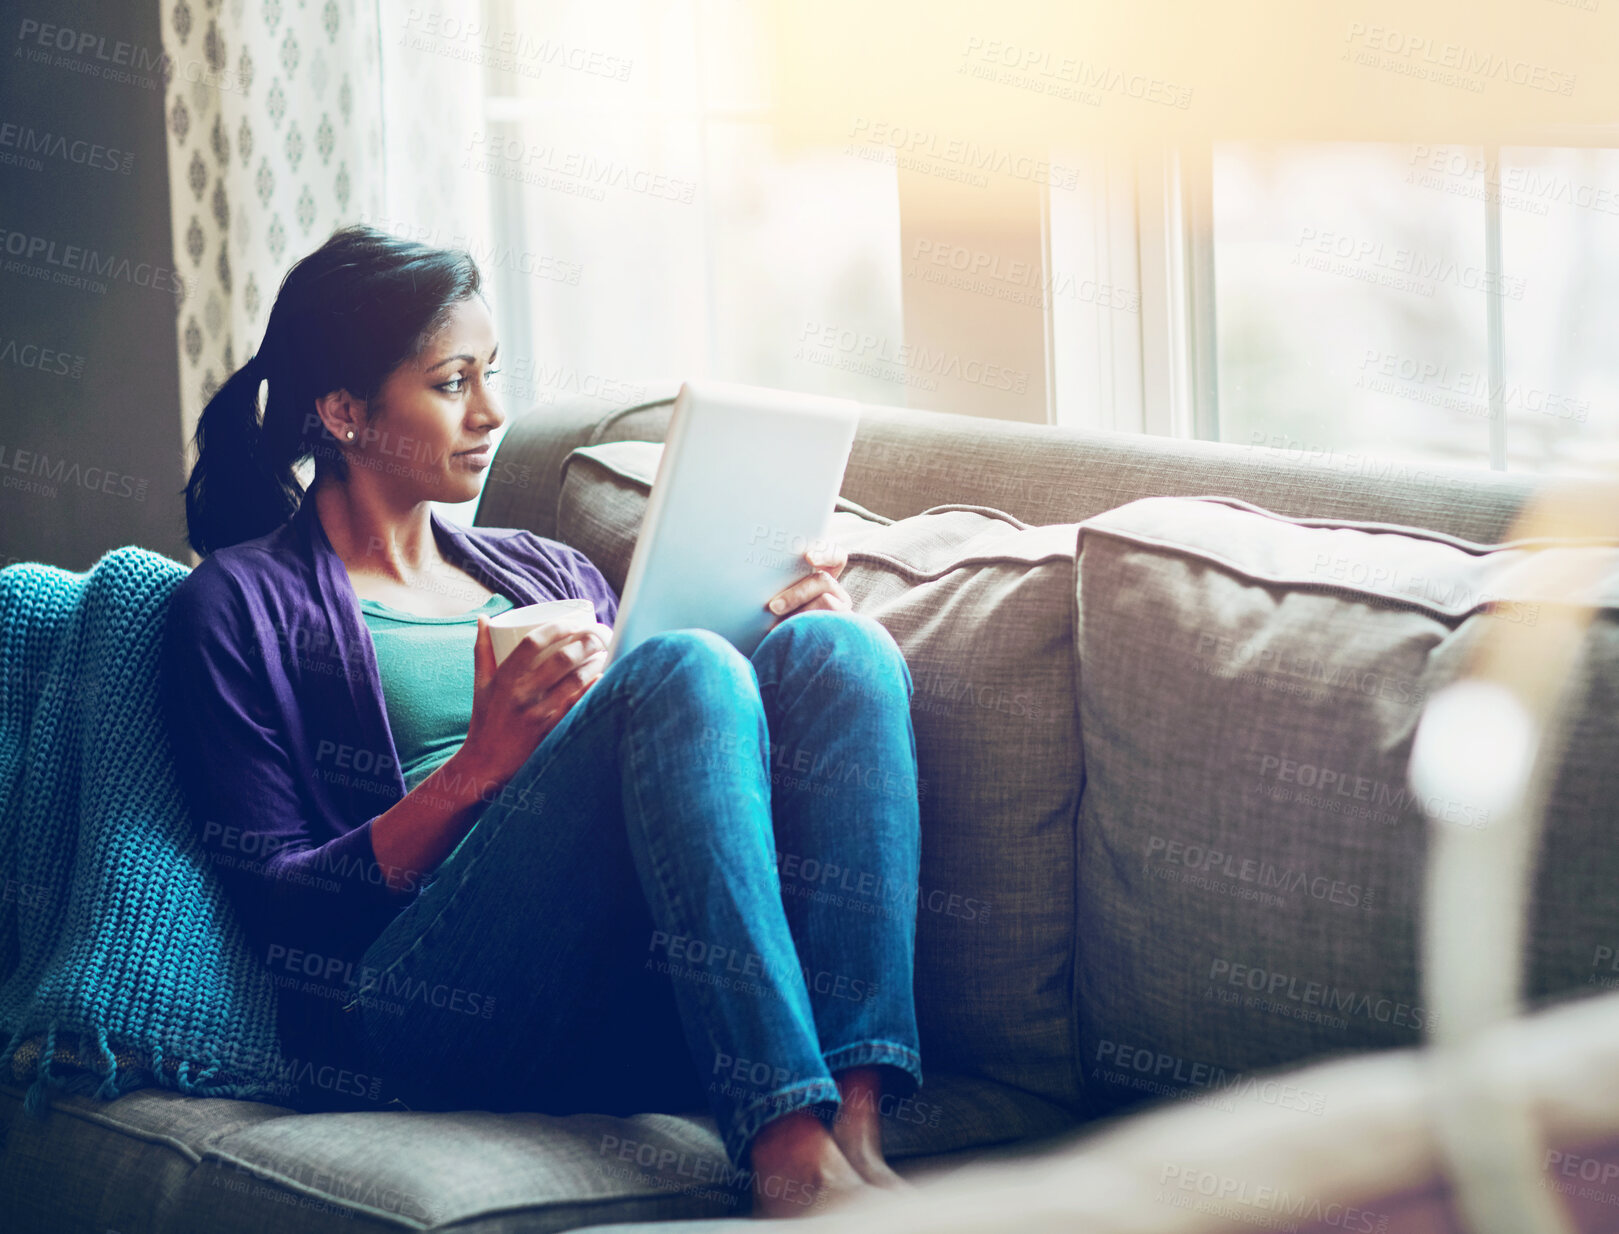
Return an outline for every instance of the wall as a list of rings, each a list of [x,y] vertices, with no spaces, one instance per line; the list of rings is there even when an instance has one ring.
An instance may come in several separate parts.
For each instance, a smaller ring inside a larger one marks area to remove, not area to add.
[[[179,278],[174,271],[164,128],[164,84],[158,8],[148,0],[120,5],[7,0],[0,4],[0,204],[0,565],[30,559],[82,571],[110,548],[134,543],[185,561],[182,460],[175,327]]]

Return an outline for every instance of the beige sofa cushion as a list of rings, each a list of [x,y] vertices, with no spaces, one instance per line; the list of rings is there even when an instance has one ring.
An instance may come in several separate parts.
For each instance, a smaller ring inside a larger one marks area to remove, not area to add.
[[[1477,640],[1493,623],[1528,631],[1544,624],[1558,596],[1523,568],[1539,554],[1578,554],[1604,582],[1580,675],[1585,697],[1571,710],[1540,843],[1535,904],[1525,940],[1531,994],[1560,997],[1601,983],[1618,942],[1619,729],[1613,704],[1619,673],[1619,547],[1547,547],[1545,540],[1490,547],[1420,530],[1380,524],[1291,519],[1225,499],[1163,498],[1139,500],[1083,523],[1078,567],[1080,688],[1087,780],[1079,827],[1078,1004],[1087,1105],[1098,1114],[1172,1091],[1212,1096],[1244,1073],[1332,1053],[1417,1044],[1431,1021],[1419,934],[1432,812],[1454,827],[1480,830],[1500,824],[1474,799],[1417,793],[1407,778],[1412,739],[1425,703],[1460,675]]]
[[[851,553],[843,580],[859,610],[884,623],[906,655],[915,687],[911,711],[918,749],[923,838],[918,910],[916,991],[925,1069],[984,1075],[1065,1103],[1078,1100],[1071,1005],[1075,871],[1075,830],[1083,768],[1074,694],[1074,555],[1078,529],[1071,524],[1032,528],[986,507],[942,506],[894,523],[840,501],[832,533]],[[662,445],[622,441],[576,450],[568,461],[557,516],[559,538],[590,556],[615,588],[621,587]]]
[[[162,1088],[141,1089],[108,1103],[76,1094],[58,1095],[44,1120],[23,1113],[21,1088],[0,1083],[0,1228],[22,1234],[80,1231],[90,1234],[264,1234],[397,1234],[420,1229],[472,1234],[547,1234],[610,1222],[648,1223],[699,1217],[734,1218],[748,1212],[748,1173],[729,1164],[711,1117],[658,1113],[615,1116],[382,1109],[303,1114],[265,1103],[185,1096]],[[884,1104],[883,1137],[888,1156],[907,1174],[936,1154],[941,1164],[959,1164],[1015,1137],[1049,1137],[1067,1128],[1070,1119],[1049,1103],[983,1079],[934,1074],[924,1095]]]

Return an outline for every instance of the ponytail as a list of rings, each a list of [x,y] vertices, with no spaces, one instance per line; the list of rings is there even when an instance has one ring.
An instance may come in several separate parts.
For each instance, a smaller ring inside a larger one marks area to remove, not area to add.
[[[202,557],[217,549],[266,534],[284,523],[297,509],[304,491],[294,472],[292,459],[278,462],[265,457],[258,395],[264,366],[257,355],[236,371],[212,397],[201,414],[195,432],[197,459],[185,491],[189,544]]]
[[[264,535],[284,524],[298,509],[306,493],[296,468],[312,456],[317,473],[343,482],[349,473],[343,452],[316,413],[316,402],[325,395],[341,389],[370,406],[390,373],[422,352],[455,305],[480,293],[478,266],[466,251],[431,248],[362,224],[337,229],[322,246],[293,265],[284,278],[269,315],[259,352],[231,376],[206,405],[194,432],[197,458],[186,487],[188,541],[199,555]],[[261,418],[258,394],[262,382],[269,390]]]

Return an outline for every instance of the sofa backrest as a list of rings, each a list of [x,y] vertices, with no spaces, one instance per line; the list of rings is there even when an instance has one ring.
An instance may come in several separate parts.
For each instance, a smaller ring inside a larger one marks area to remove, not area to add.
[[[1513,911],[1486,887],[1490,854],[1516,824],[1490,776],[1502,763],[1462,728],[1443,726],[1452,781],[1411,780],[1412,743],[1429,701],[1466,677],[1487,643],[1567,640],[1562,607],[1572,600],[1597,610],[1555,721],[1537,741],[1547,780],[1534,846],[1533,894],[1521,942],[1526,996],[1541,1002],[1609,989],[1619,933],[1619,848],[1610,842],[1619,825],[1619,541],[1533,539],[1485,548],[1445,536],[1369,523],[1286,519],[1230,501],[1155,498],[1133,503],[1083,523],[1078,542],[1076,683],[1086,776],[1078,825],[1075,1005],[1087,1106],[1098,1113],[1171,1091],[1220,1100],[1232,1077],[1322,1054],[1416,1045],[1438,1024],[1437,997],[1502,970],[1501,943],[1480,931],[1459,940],[1471,968],[1439,972],[1421,934],[1435,872],[1429,854],[1438,833],[1469,855],[1465,891],[1496,917]],[[1303,1114],[1319,1094],[1293,1094]]]
[[[1094,854],[1096,827],[1086,831],[1080,799],[1104,804],[1089,782],[1087,744],[1122,727],[1081,723],[1086,606],[1075,589],[1079,524],[1142,498],[1215,495],[1246,501],[1294,518],[1401,524],[1481,544],[1508,537],[1534,479],[1438,468],[1374,469],[1324,455],[1095,433],[866,406],[842,491],[879,522],[845,508],[835,535],[852,553],[847,579],[858,608],[885,621],[926,684],[912,701],[924,800],[923,885],[992,906],[970,919],[933,914],[918,922],[918,1008],[926,1051],[945,1070],[963,1069],[1095,1110],[1165,1089],[1097,1086],[1090,1065],[1106,1047],[1131,1059],[1191,1059],[1187,1066],[1232,1075],[1341,1046],[1354,1035],[1285,1021],[1258,1056],[1197,1038],[1195,1030],[1224,1023],[1203,1014],[1164,979],[1161,1016],[1116,961],[1129,950],[1111,928],[1141,898],[1138,889],[1100,896],[1085,884],[1086,847]],[[483,525],[528,527],[583,549],[619,587],[643,510],[657,450],[625,443],[663,440],[675,384],[606,414],[582,402],[536,413],[512,425],[504,439],[476,521]],[[1372,679],[1378,696],[1360,702],[1397,730],[1389,740],[1370,723],[1351,738],[1330,740],[1311,766],[1347,767],[1368,747],[1389,765],[1361,778],[1395,787],[1403,783],[1404,753],[1417,707],[1385,715],[1385,645],[1353,637],[1357,617],[1310,625],[1289,662],[1345,691]],[[1216,640],[1185,675],[1140,694],[1140,711],[1117,735],[1128,744],[1142,733],[1163,730],[1156,750],[1198,749],[1184,704],[1193,684],[1251,687],[1256,711],[1298,683],[1252,670],[1247,639]],[[1361,844],[1376,862],[1407,855],[1410,879],[1400,882],[1382,866],[1355,886],[1377,884],[1376,914],[1361,914],[1384,932],[1362,929],[1347,948],[1354,956],[1410,957],[1417,860],[1377,829],[1271,828],[1296,844]],[[942,563],[912,549],[938,541],[960,549],[941,529],[955,512],[979,519],[1004,511],[1014,529],[995,543]],[[1234,850],[1218,832],[1245,811],[1181,808],[1170,822],[1152,825],[1141,839]],[[1248,902],[1197,887],[1183,907],[1190,934]],[[1253,776],[1229,758],[1213,788],[1237,798],[1256,793]],[[1116,607],[1112,595],[1134,595],[1138,580],[1121,576],[1093,591],[1092,617]],[[1061,561],[1019,559],[1016,537],[1061,539]],[[1352,864],[1338,853],[1288,866],[1329,871],[1328,897]],[[1580,943],[1607,941],[1607,921],[1547,927]],[[1351,989],[1330,953],[1327,961],[1294,966],[1336,989]],[[1312,594],[1337,583],[1340,553],[1326,555],[1325,572],[1302,579],[1296,590]],[[1134,838],[1131,774],[1120,774],[1118,830]],[[1233,741],[1253,732],[1242,707],[1208,725]],[[1370,1036],[1353,1037],[1356,1046],[1404,1043],[1380,1034],[1382,1002],[1373,1002]],[[1261,963],[1232,945],[1215,958],[1244,973]],[[1262,744],[1281,759],[1303,733],[1284,732]],[[1413,813],[1400,843],[1420,848],[1424,822]],[[1124,682],[1107,697],[1131,700],[1132,666],[1120,668]],[[1193,525],[1208,521],[1204,503],[1180,502]],[[1083,919],[1081,905],[1106,900],[1105,920]],[[1567,955],[1554,980],[1536,993],[1568,988]],[[1161,770],[1162,759],[1130,770],[1144,784]],[[1340,906],[1329,898],[1324,929],[1341,929]],[[1289,944],[1312,945],[1320,936],[1272,931]],[[1155,936],[1150,921],[1129,923],[1150,948]],[[1241,850],[1256,860],[1268,852],[1259,838]],[[1135,614],[1135,627],[1145,633],[1163,628]],[[1103,643],[1124,649],[1130,641],[1116,632]],[[1404,580],[1432,589],[1438,574]],[[1144,652],[1162,662],[1178,645]],[[1146,883],[1176,895],[1186,884]],[[1303,569],[1323,568],[1319,549]],[[1030,675],[1052,671],[1062,684]]]
[[[1505,539],[1518,509],[1541,482],[1519,475],[1419,464],[1309,446],[1242,445],[1101,432],[865,404],[842,488],[844,497],[890,519],[903,518],[944,503],[981,505],[1004,511],[1031,525],[1077,522],[1143,497],[1216,495],[1237,498],[1290,517],[1372,520],[1426,528],[1485,544]],[[664,441],[678,381],[644,382],[645,397],[628,406],[604,409],[600,400],[583,398],[534,410],[509,424],[491,470],[475,520],[479,526],[518,526],[553,537],[563,464],[575,447],[624,440]]]

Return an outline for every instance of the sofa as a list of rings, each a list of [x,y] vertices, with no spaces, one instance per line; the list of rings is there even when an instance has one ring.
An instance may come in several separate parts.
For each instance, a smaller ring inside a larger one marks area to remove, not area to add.
[[[1092,1179],[1139,1125],[1209,1145],[1258,1120],[1252,1143],[1276,1154],[1371,1127],[1352,1094],[1399,1090],[1380,1109],[1390,1123],[1424,1104],[1412,1071],[1426,1026],[1418,949],[1424,816],[1443,809],[1404,792],[1402,767],[1423,702],[1459,673],[1471,637],[1491,621],[1525,620],[1551,597],[1514,592],[1512,548],[1494,552],[1540,485],[1531,478],[1396,463],[1269,440],[1233,445],[1108,434],[865,405],[833,522],[856,605],[893,631],[912,667],[924,838],[921,886],[889,905],[808,854],[778,854],[784,894],[844,896],[853,912],[916,912],[917,994],[926,1081],[914,1098],[883,1109],[888,1152],[902,1174],[934,1180],[910,1218],[890,1206],[860,1228],[921,1228],[973,1209],[959,1180],[1040,1177]],[[60,1095],[42,1120],[22,1111],[25,1074],[0,1083],[0,1204],[9,1230],[104,1231],[720,1229],[749,1206],[705,1114],[624,1117],[412,1112],[396,1105],[315,1112],[142,1088],[110,1102]],[[534,410],[507,427],[476,514],[478,525],[524,527],[582,548],[620,588],[678,384],[652,381],[629,407],[582,400]],[[1595,685],[1572,732],[1537,893],[1529,994],[1548,1005],[1599,992],[1619,939],[1610,845],[1619,760],[1604,759],[1619,671],[1606,592],[1588,670]],[[1235,1219],[1169,1198],[1115,1228],[1216,1229]],[[1587,1016],[1561,1040],[1605,1041]],[[1569,1133],[1601,1140],[1595,1115]],[[1442,808],[1477,823],[1465,801]]]

